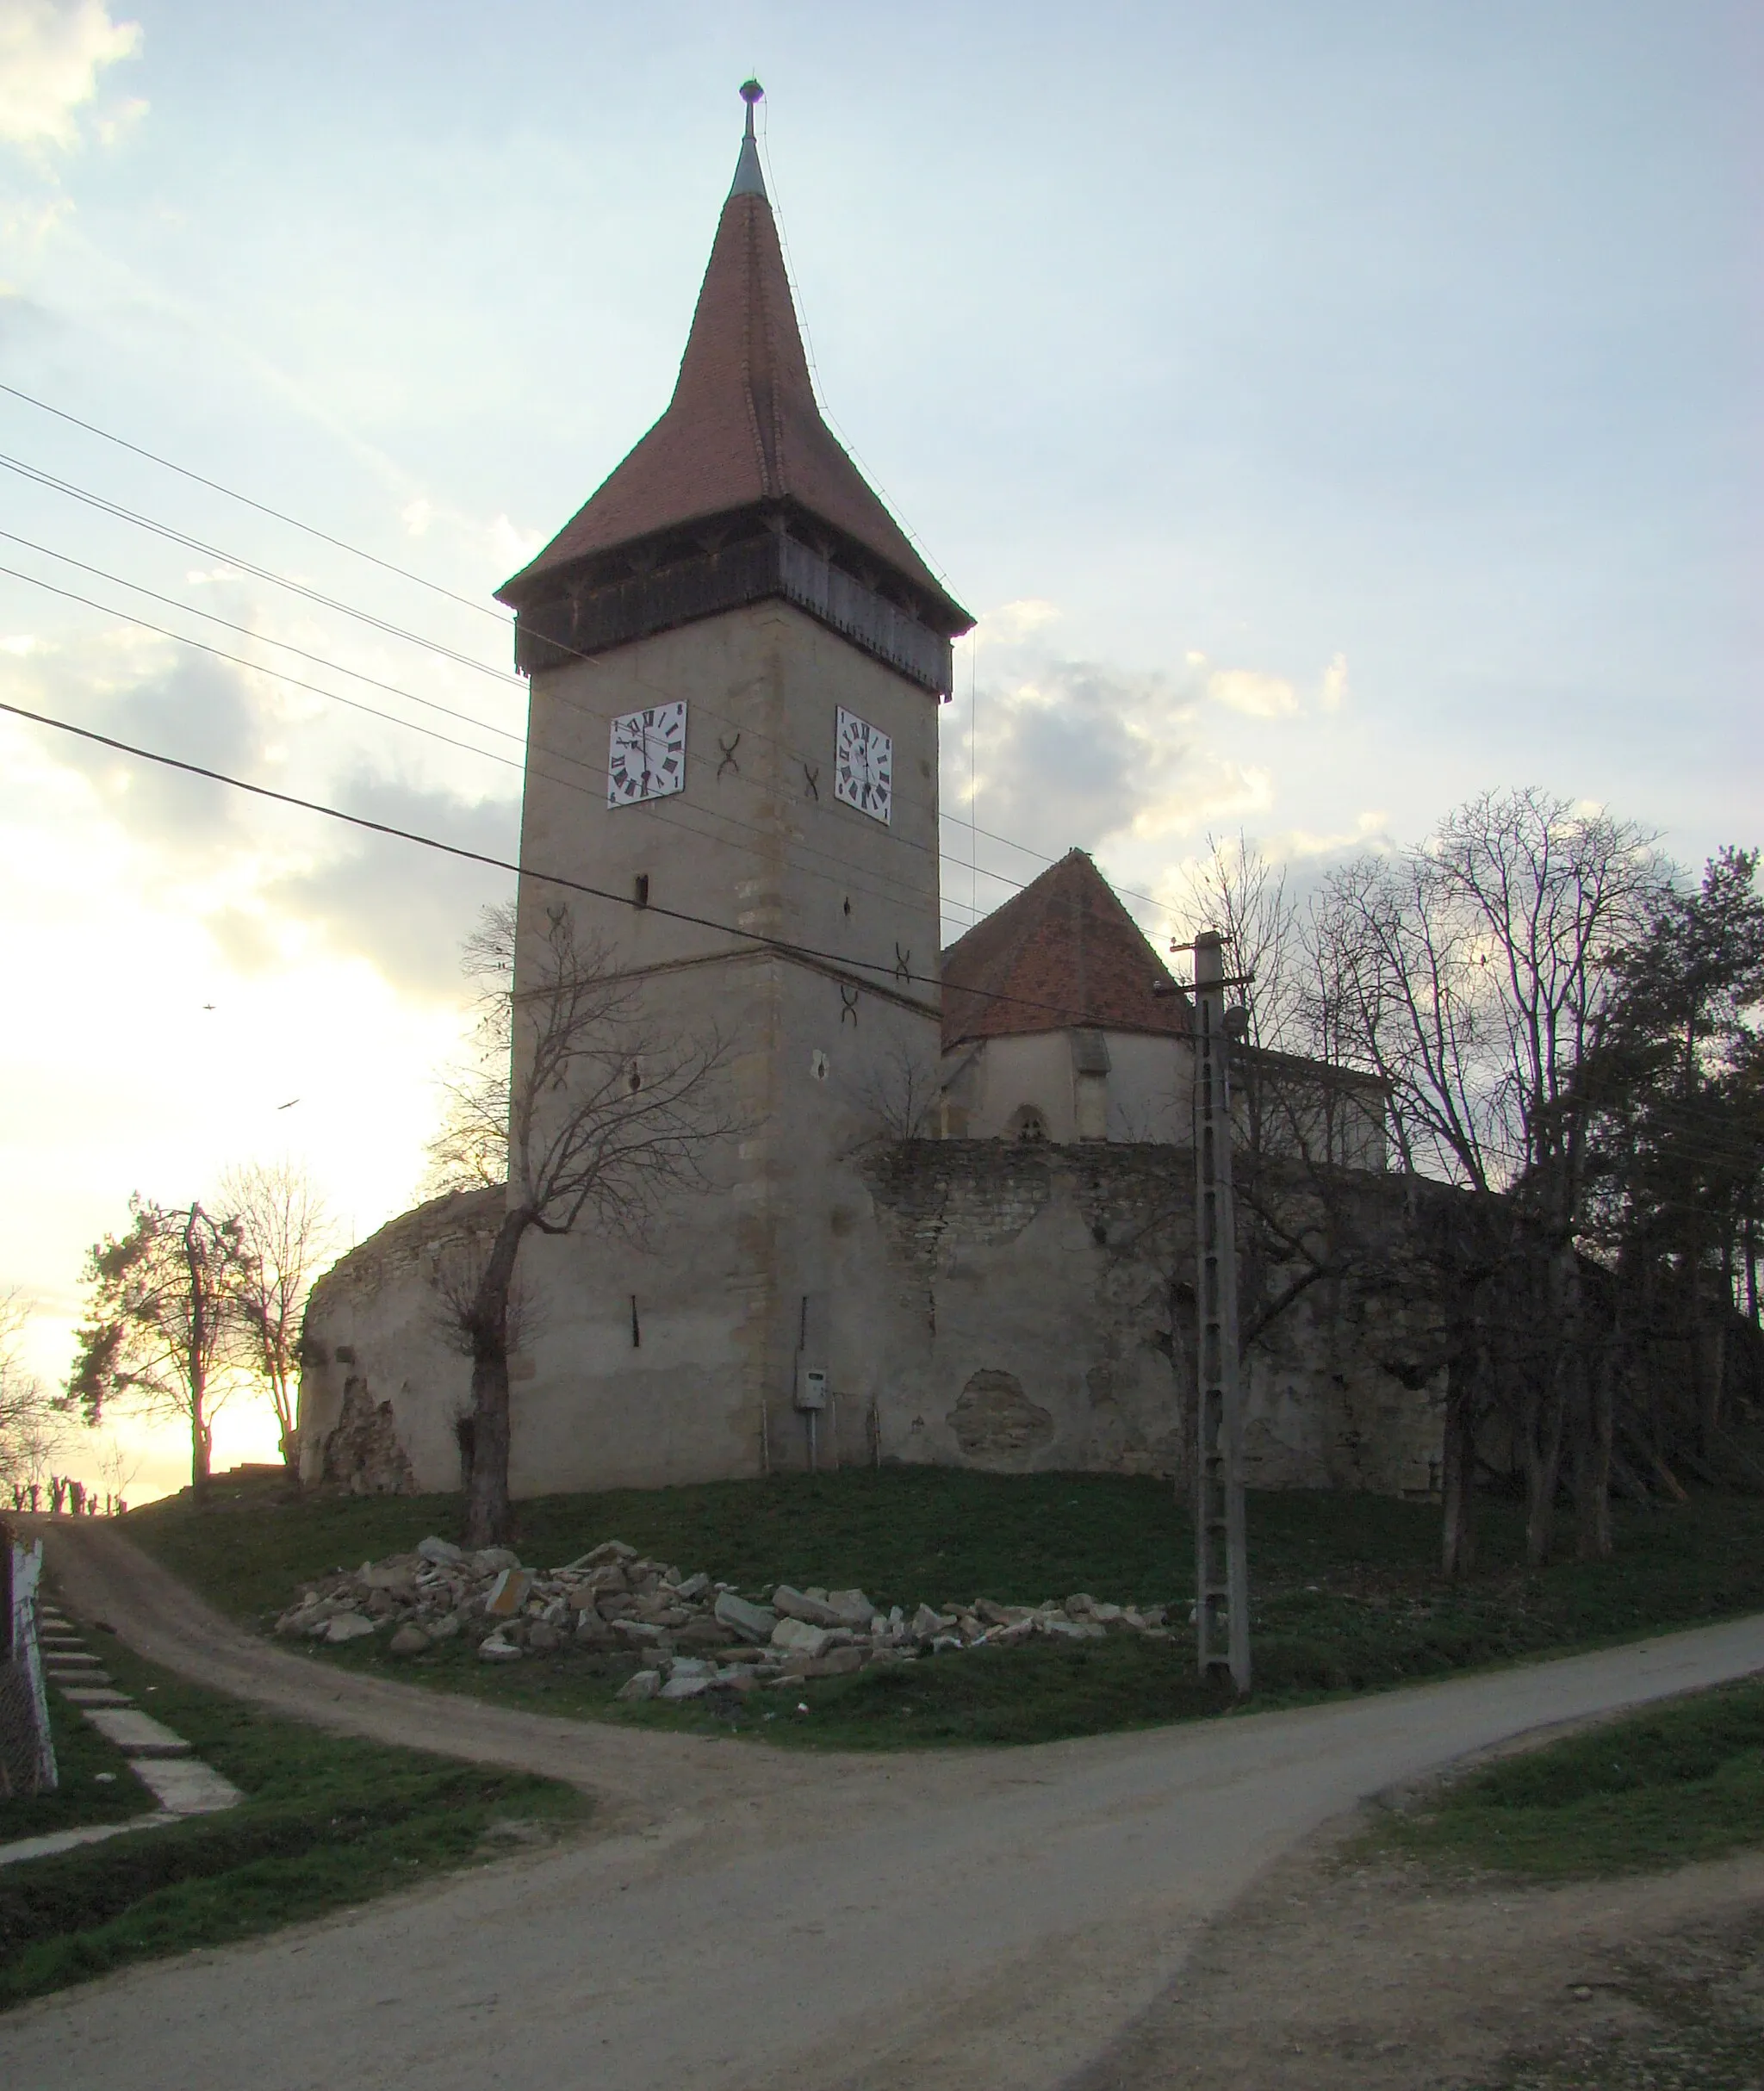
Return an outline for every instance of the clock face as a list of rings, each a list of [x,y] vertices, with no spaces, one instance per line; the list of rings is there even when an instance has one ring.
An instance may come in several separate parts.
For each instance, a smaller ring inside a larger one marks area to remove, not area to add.
[[[891,737],[842,708],[836,714],[835,797],[885,823],[890,821],[891,810]]]
[[[679,792],[685,781],[686,705],[682,700],[618,717],[612,721],[608,768],[608,804],[618,806]]]

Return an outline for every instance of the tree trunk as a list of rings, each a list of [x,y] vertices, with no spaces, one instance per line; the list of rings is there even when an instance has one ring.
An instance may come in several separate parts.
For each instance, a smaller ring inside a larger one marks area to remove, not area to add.
[[[1475,1558],[1475,1479],[1477,1430],[1485,1376],[1484,1346],[1477,1294],[1473,1293],[1471,1308],[1461,1325],[1448,1367],[1448,1380],[1442,1454],[1443,1525],[1441,1571],[1453,1579],[1467,1576],[1474,1568]]]
[[[1524,1458],[1526,1490],[1526,1560],[1535,1570],[1547,1564],[1554,1536],[1556,1498],[1560,1480],[1571,1373],[1574,1369],[1578,1319],[1578,1268],[1572,1246],[1552,1254],[1546,1275],[1545,1311],[1540,1320],[1541,1337],[1526,1374],[1523,1411]]]
[[[1615,1387],[1619,1343],[1616,1336],[1599,1344],[1596,1356],[1583,1359],[1580,1368],[1585,1382],[1585,1405],[1576,1443],[1575,1495],[1578,1517],[1577,1551],[1581,1561],[1607,1560],[1613,1551],[1610,1511],[1610,1493]]]
[[[210,1336],[208,1323],[208,1271],[197,1243],[198,1223],[204,1218],[199,1206],[192,1205],[184,1227],[183,1244],[190,1309],[188,1369],[192,1433],[192,1493],[199,1498],[206,1492],[210,1474],[212,1454],[212,1430],[206,1416],[206,1368]]]
[[[475,1290],[470,1312],[472,1428],[471,1457],[466,1483],[464,1537],[467,1546],[477,1548],[506,1542],[512,1523],[509,1488],[510,1416],[508,1361],[508,1308],[518,1252],[533,1214],[524,1207],[505,1216]]]
[[[296,1399],[285,1378],[278,1375],[271,1381],[273,1401],[278,1420],[278,1449],[283,1462],[292,1474],[297,1474],[299,1462]]]

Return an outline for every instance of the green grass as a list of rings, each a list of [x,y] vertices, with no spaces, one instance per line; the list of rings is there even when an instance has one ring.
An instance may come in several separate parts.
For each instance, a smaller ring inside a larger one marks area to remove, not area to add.
[[[107,1666],[140,1705],[167,1722],[247,1796],[237,1809],[0,1869],[0,2006],[8,2006],[131,1963],[240,1939],[355,1904],[465,1863],[495,1846],[499,1824],[533,1821],[564,1826],[584,1818],[587,1803],[575,1790],[548,1781],[325,1733],[267,1715],[183,1681],[107,1644]]]
[[[48,1691],[52,1733],[59,1779],[56,1792],[0,1800],[0,1844],[148,1813],[158,1805],[153,1796],[136,1779],[123,1755],[78,1714],[52,1683]]]
[[[1376,1834],[1418,1857],[1462,1863],[1537,1880],[1631,1873],[1710,1859],[1764,1844],[1764,1680],[1718,1689],[1593,1728],[1500,1762],[1447,1786],[1422,1813],[1394,1819]]]
[[[751,1699],[731,1716],[686,1706],[621,1708],[612,1698],[632,1663],[575,1654],[491,1668],[457,1646],[398,1666],[374,1642],[313,1657],[555,1712],[857,1747],[1037,1741],[1220,1712],[1230,1702],[1193,1680],[1183,1625],[1192,1581],[1192,1526],[1167,1486],[1152,1480],[1085,1474],[998,1477],[947,1468],[911,1467],[536,1499],[519,1505],[516,1542],[527,1562],[550,1566],[614,1536],[652,1555],[755,1590],[779,1581],[860,1586],[878,1603],[1031,1602],[1084,1591],[1110,1601],[1174,1604],[1174,1642],[1044,1645],[918,1662],[898,1677],[871,1672]],[[1438,1508],[1362,1494],[1282,1492],[1252,1495],[1249,1505],[1258,1704],[1272,1705],[1394,1685],[1764,1609],[1764,1500],[1711,1494],[1668,1509],[1618,1513],[1618,1557],[1593,1567],[1561,1560],[1535,1576],[1523,1570],[1518,1508],[1498,1500],[1484,1505],[1481,1570],[1458,1585],[1437,1574]],[[238,1490],[197,1510],[184,1498],[146,1507],[125,1521],[128,1534],[222,1609],[258,1625],[287,1604],[301,1580],[409,1548],[428,1532],[457,1535],[458,1498],[291,1498],[275,1486]]]

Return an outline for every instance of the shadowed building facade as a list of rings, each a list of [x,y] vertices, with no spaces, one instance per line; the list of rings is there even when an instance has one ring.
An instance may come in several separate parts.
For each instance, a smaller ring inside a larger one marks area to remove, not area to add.
[[[710,1154],[711,1193],[671,1199],[643,1245],[592,1232],[526,1238],[520,1271],[533,1311],[511,1372],[514,1492],[748,1475],[780,1467],[891,1459],[1170,1471],[1182,1464],[1190,1066],[1188,1002],[1089,858],[1076,851],[940,956],[938,711],[951,686],[951,644],[972,626],[821,419],[748,121],[670,402],[662,418],[545,549],[502,589],[531,686],[516,940],[516,1009],[540,977],[555,910],[612,948],[657,1039],[724,1039],[740,1134]],[[307,1476],[370,1489],[455,1486],[469,1374],[443,1335],[433,1279],[495,1227],[500,1191],[441,1199],[390,1224],[320,1281],[307,1316],[300,1436]],[[1327,1447],[1350,1369],[1309,1319],[1270,1399],[1287,1418],[1264,1478],[1425,1487],[1433,1393],[1409,1388],[1376,1457],[1348,1470]]]

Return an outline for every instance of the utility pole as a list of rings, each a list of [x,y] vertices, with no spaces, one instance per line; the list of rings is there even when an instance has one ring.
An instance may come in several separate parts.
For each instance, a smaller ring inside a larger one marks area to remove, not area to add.
[[[1198,1408],[1196,1535],[1198,1666],[1203,1678],[1227,1668],[1240,1696],[1251,1690],[1247,1546],[1243,1473],[1243,1423],[1240,1395],[1229,1058],[1223,939],[1216,930],[1197,935],[1194,949],[1196,1222]]]

